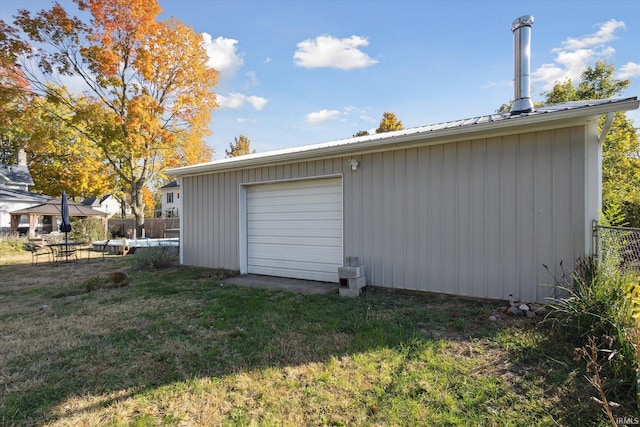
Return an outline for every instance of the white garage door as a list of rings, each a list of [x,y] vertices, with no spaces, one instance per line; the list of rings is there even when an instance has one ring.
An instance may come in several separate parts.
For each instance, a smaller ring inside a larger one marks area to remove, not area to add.
[[[342,191],[341,178],[330,178],[251,186],[247,188],[247,270],[250,273],[321,281],[338,282],[337,270],[342,264],[343,251],[342,246]]]

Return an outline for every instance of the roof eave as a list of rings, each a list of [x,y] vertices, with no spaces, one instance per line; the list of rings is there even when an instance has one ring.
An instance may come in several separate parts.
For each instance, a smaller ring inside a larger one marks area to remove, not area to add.
[[[590,122],[607,113],[633,110],[639,108],[640,102],[634,97],[611,104],[605,104],[542,114],[526,114],[515,116],[495,122],[478,123],[464,126],[404,134],[398,134],[377,138],[304,150],[280,153],[256,157],[250,156],[235,159],[231,162],[223,163],[211,162],[167,170],[165,174],[180,177],[247,168],[270,166],[277,164],[339,156],[365,152],[382,151],[398,148],[408,148],[412,146],[411,141],[417,145],[431,145],[452,142],[467,138],[472,138],[496,136],[511,133],[515,127],[527,127],[527,131],[543,130],[561,125],[572,125]]]

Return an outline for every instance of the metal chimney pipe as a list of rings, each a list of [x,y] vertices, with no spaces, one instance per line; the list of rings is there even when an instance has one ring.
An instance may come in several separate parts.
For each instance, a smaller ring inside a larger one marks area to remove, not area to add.
[[[534,21],[533,16],[525,15],[515,20],[512,25],[512,31],[514,35],[514,50],[515,56],[514,60],[515,70],[515,76],[514,87],[515,91],[514,100],[510,113],[511,115],[532,112],[534,109],[530,94],[530,63],[531,41],[531,28]]]

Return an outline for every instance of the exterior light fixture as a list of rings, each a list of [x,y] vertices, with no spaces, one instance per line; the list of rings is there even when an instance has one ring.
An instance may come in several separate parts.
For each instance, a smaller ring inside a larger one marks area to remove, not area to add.
[[[354,171],[357,170],[359,163],[358,161],[354,159],[350,159],[349,161],[349,165],[350,165],[352,170]]]

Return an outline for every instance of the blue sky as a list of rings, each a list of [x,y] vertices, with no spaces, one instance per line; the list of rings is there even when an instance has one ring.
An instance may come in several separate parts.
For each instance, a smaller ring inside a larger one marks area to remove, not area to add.
[[[203,35],[211,63],[221,74],[217,88],[220,107],[214,111],[208,143],[216,149],[215,159],[223,159],[230,142],[241,133],[249,138],[253,148],[260,152],[351,137],[359,130],[374,130],[385,112],[394,112],[407,128],[490,114],[513,98],[513,37],[510,24],[521,15],[533,15],[531,71],[533,100],[542,100],[540,93],[550,89],[555,81],[571,78],[576,82],[585,67],[603,58],[615,66],[618,78],[631,78],[633,83],[623,96],[640,96],[640,1],[538,0],[534,1],[410,0],[324,0],[320,1],[224,0],[160,0],[164,18],[173,16]],[[52,4],[42,0],[0,0],[0,18],[7,20],[21,7],[36,11]],[[640,113],[636,111],[628,115],[640,126]],[[68,0],[59,2],[69,10],[76,10]]]

